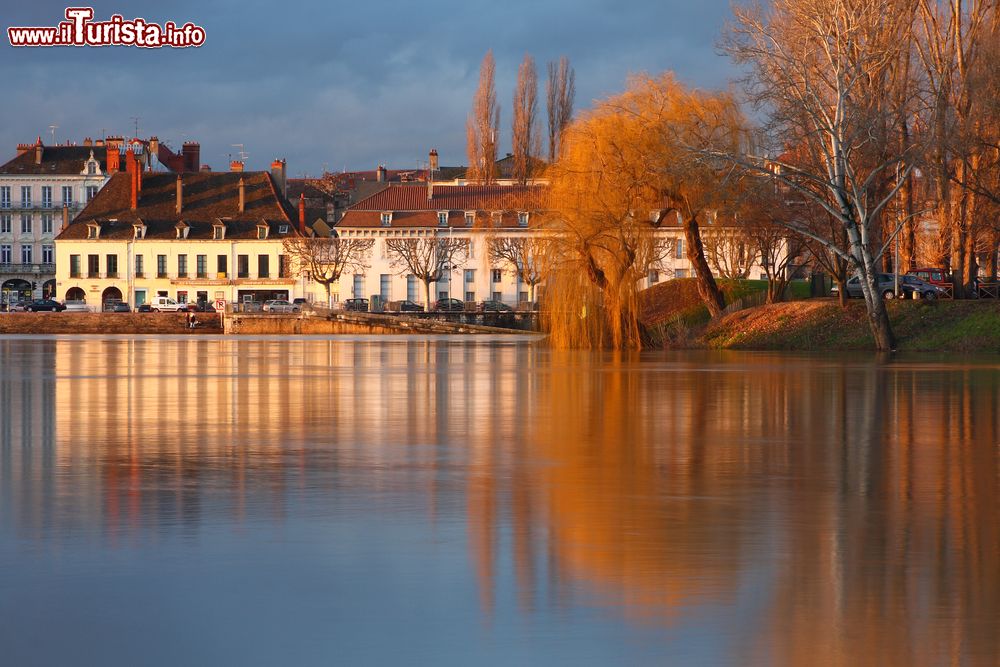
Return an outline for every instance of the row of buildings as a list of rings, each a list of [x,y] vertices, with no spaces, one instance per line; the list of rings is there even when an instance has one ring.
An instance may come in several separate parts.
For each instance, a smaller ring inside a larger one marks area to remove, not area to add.
[[[499,300],[512,304],[532,298],[532,287],[523,283],[513,265],[491,259],[487,244],[497,237],[531,237],[544,184],[519,185],[507,179],[491,185],[466,183],[458,170],[438,169],[436,151],[429,154],[429,170],[356,172],[313,179],[288,179],[284,160],[274,160],[270,172],[245,172],[243,162],[232,162],[228,171],[218,172],[201,165],[198,143],[188,142],[176,153],[153,137],[149,139],[110,137],[77,145],[44,146],[41,140],[18,146],[18,155],[0,168],[0,301],[46,297],[87,303],[93,310],[110,301],[122,300],[136,306],[162,295],[183,302],[260,302],[274,297],[326,302],[328,288],[289,256],[289,239],[334,235],[347,239],[369,239],[372,246],[363,267],[344,273],[330,289],[331,301],[376,295],[385,300],[425,301],[425,285],[390,250],[393,239],[449,238],[464,241],[466,252],[446,269],[429,289],[431,299],[449,297],[466,301]],[[690,274],[679,229],[664,231],[674,237],[671,259],[649,274],[648,283]]]

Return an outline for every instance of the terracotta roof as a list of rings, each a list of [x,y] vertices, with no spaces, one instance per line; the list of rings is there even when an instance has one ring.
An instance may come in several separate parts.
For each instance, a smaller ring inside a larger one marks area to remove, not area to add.
[[[226,239],[257,237],[257,224],[264,220],[270,226],[269,239],[296,234],[297,212],[290,210],[277,193],[268,172],[189,172],[183,174],[183,207],[180,215],[175,211],[176,173],[144,173],[139,204],[136,210],[130,210],[130,190],[129,173],[115,173],[107,184],[59,236],[58,240],[87,238],[87,223],[101,222],[101,239],[132,239],[134,222],[142,221],[147,227],[146,238],[176,238],[175,225],[181,220],[190,226],[189,239],[212,239],[212,225],[220,220],[226,223]],[[238,210],[240,177],[245,181],[245,211],[241,214]],[[288,225],[288,231],[281,235],[280,227]]]
[[[82,173],[92,150],[95,159],[99,162],[102,171],[106,170],[106,151],[105,147],[80,146],[44,146],[41,164],[35,164],[35,147],[31,148],[12,159],[0,167],[0,174],[19,175],[23,174],[36,175],[49,174],[72,175],[78,175]]]
[[[536,210],[540,207],[545,186],[495,185],[433,185],[433,198],[428,198],[428,187],[390,185],[389,187],[355,204],[349,211],[408,211],[477,210],[488,211],[511,210]]]

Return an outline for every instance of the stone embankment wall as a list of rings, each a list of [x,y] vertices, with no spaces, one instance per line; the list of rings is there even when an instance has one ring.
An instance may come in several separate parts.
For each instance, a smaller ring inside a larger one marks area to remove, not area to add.
[[[258,335],[320,335],[343,334],[357,335],[378,334],[522,334],[530,332],[464,323],[365,313],[350,313],[338,312],[327,315],[305,315],[299,316],[237,313],[226,315],[225,332],[229,334]]]
[[[209,313],[195,315],[200,325],[193,330],[187,327],[185,313],[97,313],[55,312],[27,313],[16,312],[12,313],[0,313],[0,334],[178,334],[221,333],[220,316]]]

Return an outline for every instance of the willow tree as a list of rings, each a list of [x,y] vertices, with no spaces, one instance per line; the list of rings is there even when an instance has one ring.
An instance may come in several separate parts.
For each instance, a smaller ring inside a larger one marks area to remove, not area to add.
[[[726,172],[691,148],[735,141],[740,123],[735,103],[729,97],[686,90],[669,73],[656,78],[641,77],[631,80],[627,92],[600,102],[563,133],[560,157],[551,170],[548,230],[552,239],[546,275],[546,324],[556,346],[641,347],[638,299],[641,280],[662,263],[668,245],[659,229],[665,220],[679,220],[684,230],[688,257],[695,269],[700,293],[714,316],[720,313],[725,302],[705,258],[699,227],[700,219],[719,206],[725,190]]]
[[[890,93],[908,44],[909,22],[899,0],[773,0],[768,7],[735,8],[736,20],[727,49],[748,72],[748,92],[769,114],[762,140],[729,157],[753,173],[774,179],[779,185],[825,210],[843,229],[844,237],[822,235],[793,218],[781,221],[844,260],[860,278],[871,330],[877,349],[890,351],[895,343],[884,301],[878,287],[879,260],[894,236],[881,243],[881,215],[912,171],[912,147],[897,145],[892,131],[898,98]]]

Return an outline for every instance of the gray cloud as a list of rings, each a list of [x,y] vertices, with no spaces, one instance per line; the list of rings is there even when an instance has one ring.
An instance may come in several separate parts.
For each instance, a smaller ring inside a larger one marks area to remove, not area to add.
[[[287,157],[292,174],[318,174],[322,168],[373,168],[378,160],[400,168],[417,165],[431,147],[438,148],[444,165],[464,163],[465,121],[483,53],[492,47],[497,60],[497,85],[506,142],[510,118],[510,101],[518,64],[526,51],[534,56],[543,75],[546,61],[568,55],[577,72],[577,108],[622,89],[629,73],[673,70],[686,82],[702,87],[724,87],[733,70],[728,62],[716,54],[715,43],[729,8],[728,0],[619,2],[599,0],[488,3],[470,2],[256,2],[232,2],[122,2],[94,7],[100,20],[116,12],[157,22],[190,20],[207,28],[207,43],[199,49],[150,51],[131,48],[13,49],[3,42],[0,73],[8,83],[0,144],[10,156],[16,144],[40,134],[47,140],[49,124],[57,124],[56,139],[98,136],[102,130],[132,134],[132,116],[140,116],[140,134],[156,134],[177,146],[186,138],[201,141],[203,160],[221,170],[237,142],[247,146],[250,168],[266,168],[273,157]],[[55,25],[66,4],[43,0],[5,12],[5,25]]]

